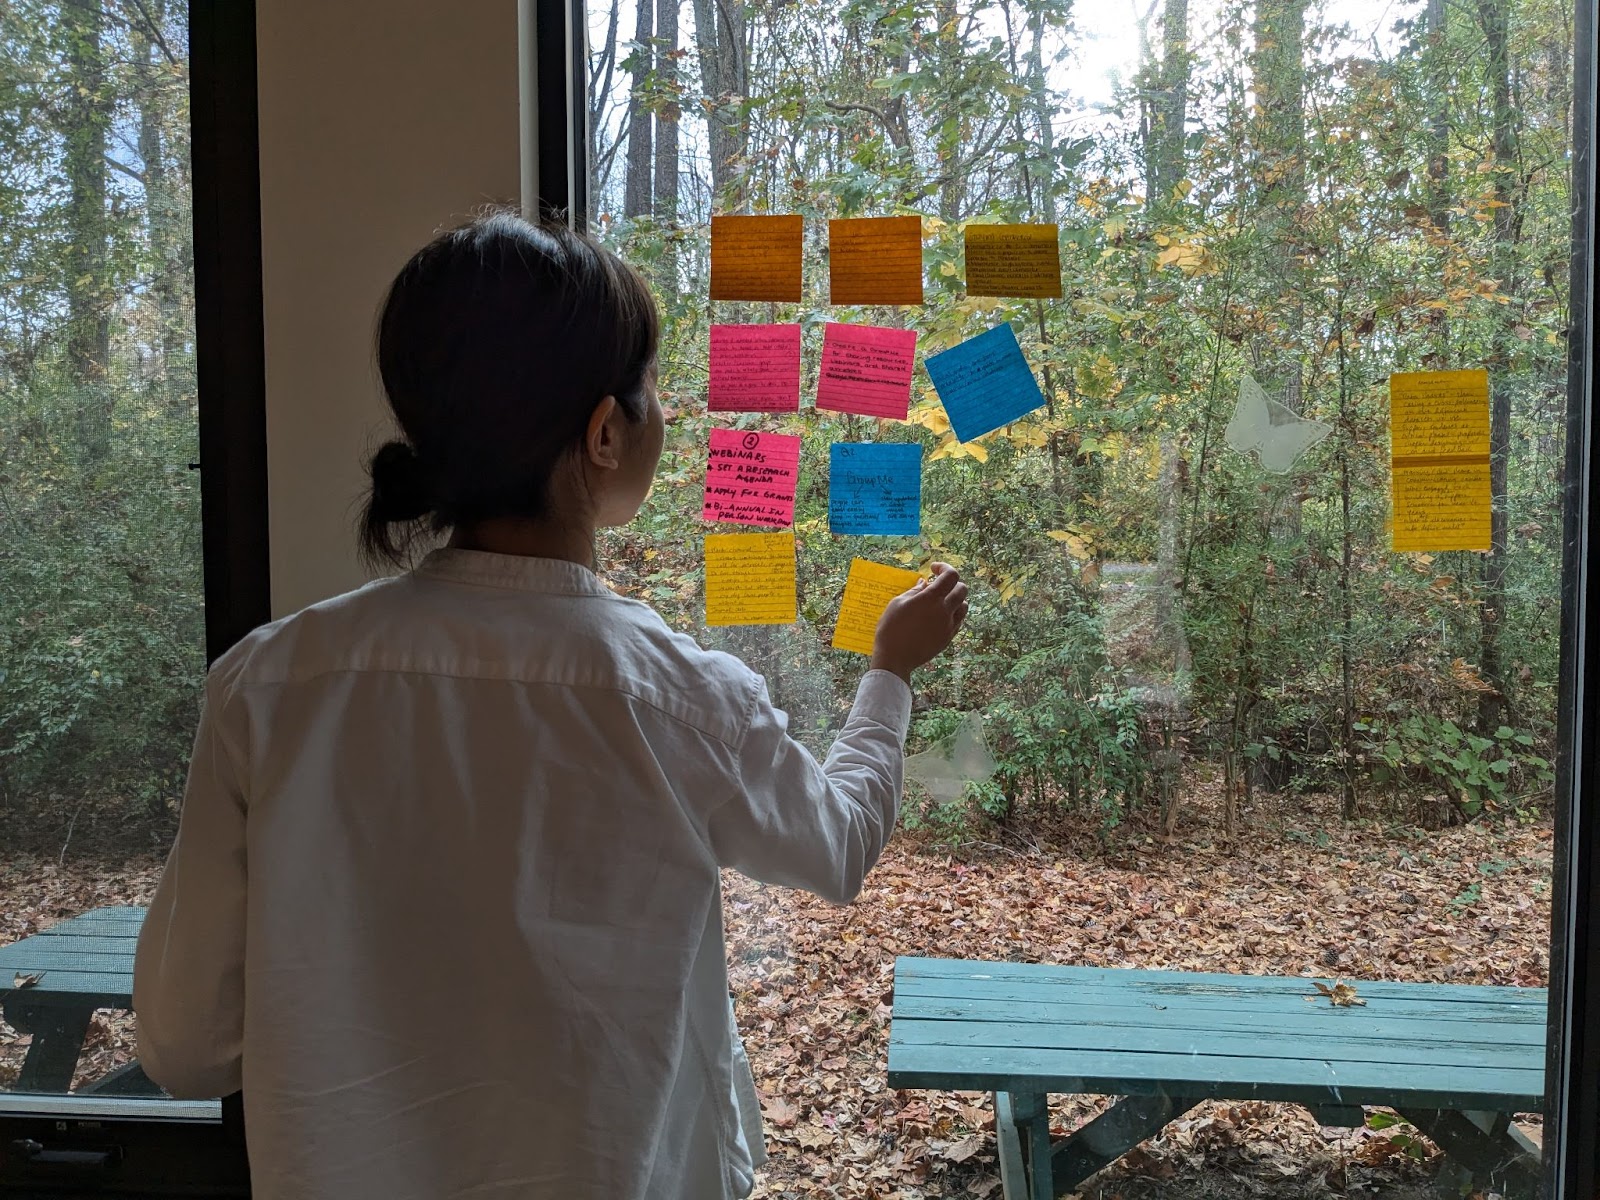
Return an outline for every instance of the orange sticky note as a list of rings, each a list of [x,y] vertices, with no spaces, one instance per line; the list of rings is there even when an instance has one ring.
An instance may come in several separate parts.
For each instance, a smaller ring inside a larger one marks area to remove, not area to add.
[[[794,533],[775,533],[707,535],[704,540],[705,568],[706,624],[710,626],[772,624],[793,624],[797,619],[797,601]]]
[[[965,261],[968,293],[973,296],[1039,298],[1060,298],[1063,294],[1059,250],[1058,226],[1054,224],[968,225],[965,231]]]
[[[857,557],[853,559],[844,591],[832,646],[838,649],[871,655],[873,648],[877,624],[888,604],[915,584],[920,577],[918,572],[889,566]]]
[[[801,298],[802,218],[798,215],[728,215],[711,217],[711,256],[710,299],[715,300],[798,302]]]
[[[1485,370],[1397,373],[1390,375],[1392,545],[1395,552],[1491,549],[1490,421],[1488,377]]]
[[[919,216],[902,217],[836,219],[829,222],[830,303],[835,304],[923,304],[922,222]]]

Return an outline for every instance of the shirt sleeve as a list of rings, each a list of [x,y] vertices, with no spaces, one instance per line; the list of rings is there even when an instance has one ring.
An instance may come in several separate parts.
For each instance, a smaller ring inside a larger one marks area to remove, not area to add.
[[[177,1098],[212,1098],[240,1090],[243,1031],[246,863],[245,800],[234,759],[226,745],[218,693],[208,684],[190,765],[178,833],[139,936],[135,962],[134,993],[139,1059],[147,1075]]]
[[[906,682],[889,671],[871,670],[863,677],[848,719],[822,764],[787,732],[787,716],[772,706],[764,682],[757,680],[753,714],[735,757],[735,795],[710,813],[708,825],[711,844],[720,866],[731,867],[759,881],[805,889],[839,905],[853,901],[891,834],[897,814],[903,779],[904,744],[910,718],[911,692]]]

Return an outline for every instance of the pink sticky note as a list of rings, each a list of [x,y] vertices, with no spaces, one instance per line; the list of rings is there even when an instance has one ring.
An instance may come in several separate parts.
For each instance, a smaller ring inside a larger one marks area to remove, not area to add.
[[[799,409],[801,354],[801,327],[797,325],[713,325],[710,329],[709,410],[715,412],[793,412]]]
[[[713,429],[711,435],[704,497],[703,520],[775,526],[792,525],[801,441],[800,436],[721,429]]]
[[[869,326],[829,323],[825,327],[816,405],[820,409],[902,420],[908,415],[916,338],[916,331]]]

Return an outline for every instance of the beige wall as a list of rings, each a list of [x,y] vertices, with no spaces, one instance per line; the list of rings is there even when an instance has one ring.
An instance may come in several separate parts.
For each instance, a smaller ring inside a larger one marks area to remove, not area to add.
[[[272,588],[275,617],[366,581],[355,555],[353,530],[364,485],[363,458],[392,432],[377,386],[372,346],[376,313],[383,291],[405,259],[439,228],[463,218],[484,201],[513,202],[519,193],[517,0],[260,0],[258,7],[259,105]]]

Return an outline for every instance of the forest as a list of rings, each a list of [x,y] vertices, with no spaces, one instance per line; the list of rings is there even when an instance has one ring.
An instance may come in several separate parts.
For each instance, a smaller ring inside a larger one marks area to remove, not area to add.
[[[648,274],[665,316],[661,371],[669,444],[653,497],[635,524],[606,536],[602,563],[612,583],[763,669],[804,735],[821,739],[838,719],[862,660],[826,647],[851,556],[913,566],[947,560],[973,584],[973,614],[953,653],[919,678],[917,748],[978,712],[998,770],[957,798],[914,797],[906,819],[950,833],[1054,813],[1089,814],[1108,830],[1142,807],[1173,827],[1195,774],[1222,782],[1229,834],[1255,794],[1335,794],[1340,812],[1424,825],[1537,816],[1549,802],[1557,680],[1569,253],[1571,12],[1553,0],[1440,0],[1392,5],[1137,0],[1122,24],[1134,57],[1114,80],[1069,0],[824,0],[814,4],[596,0],[589,14],[589,225]],[[0,24],[0,818],[14,831],[97,802],[168,831],[182,786],[203,669],[189,188],[185,10],[170,0],[4,1]],[[959,443],[920,368],[906,424],[821,413],[713,420],[706,412],[707,338],[711,321],[799,321],[812,379],[825,320],[916,327],[920,357],[1009,321],[1046,396],[1047,408],[972,443]],[[802,622],[790,628],[704,629],[700,502],[707,438],[714,424],[805,433],[797,519]],[[1488,553],[1395,554],[1388,547],[1387,377],[1391,371],[1484,367],[1491,377],[1493,533]],[[921,537],[844,538],[827,532],[827,443],[876,437],[925,445]],[[826,303],[826,218],[921,214],[928,300],[921,308],[836,308]],[[797,212],[806,218],[805,298],[799,305],[713,304],[706,298],[710,215]],[[971,222],[1058,223],[1064,299],[998,302],[965,293],[961,244]],[[1286,476],[1269,473],[1221,437],[1245,374],[1293,411],[1334,427]]]
[[[707,328],[714,321],[799,321],[813,381],[822,325],[830,319],[916,328],[924,357],[1006,321],[1018,331],[1048,408],[969,444],[959,442],[922,371],[906,427],[809,410],[785,423],[744,416],[738,425],[806,434],[797,510],[802,622],[798,628],[707,632],[759,665],[805,729],[827,730],[859,664],[824,649],[852,555],[915,566],[948,560],[974,584],[973,615],[955,650],[919,684],[918,734],[937,739],[978,711],[999,770],[958,798],[923,797],[907,818],[952,832],[1065,810],[1096,815],[1108,828],[1147,803],[1171,832],[1194,764],[1222,782],[1227,835],[1257,791],[1336,794],[1340,813],[1431,825],[1537,813],[1549,797],[1556,684],[1569,257],[1570,13],[1537,0],[1368,7],[1281,0],[1201,5],[1169,0],[1133,5],[1136,53],[1125,76],[1095,87],[1101,56],[1065,0],[714,6],[613,2],[591,13],[591,224],[651,277],[667,318],[661,387],[670,407],[669,462],[643,518],[609,543],[616,578],[695,629],[699,618],[699,485],[711,419],[706,412]],[[1395,371],[1471,368],[1491,377],[1492,547],[1485,553],[1395,554],[1389,544],[1388,375]],[[921,538],[843,538],[827,532],[827,444],[877,438],[925,445]],[[827,218],[918,213],[924,218],[927,303],[921,308],[841,308],[827,304]],[[718,212],[801,213],[806,219],[806,296],[799,306],[708,302],[708,216]],[[1059,223],[1064,299],[998,302],[965,293],[961,233],[974,222]],[[1222,438],[1243,376],[1334,432],[1283,476],[1269,473]]]

